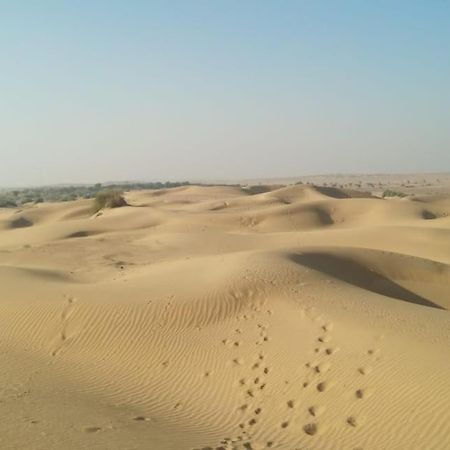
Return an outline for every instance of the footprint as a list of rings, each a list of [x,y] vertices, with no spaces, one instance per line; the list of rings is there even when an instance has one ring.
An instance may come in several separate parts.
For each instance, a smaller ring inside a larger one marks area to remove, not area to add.
[[[287,421],[281,423],[281,428],[285,429],[286,428],[289,426],[289,422]]]
[[[319,382],[316,387],[319,392],[325,392],[329,387],[328,383],[326,382]]]
[[[367,397],[371,395],[372,395],[372,390],[369,388],[365,389],[358,389],[355,393],[355,395],[358,399],[362,399]]]
[[[312,436],[316,434],[317,434],[318,429],[317,424],[313,423],[309,423],[305,425],[304,425],[303,429],[305,433]]]
[[[369,374],[372,370],[373,369],[369,366],[367,367],[362,367],[358,368],[358,372],[363,375],[365,375]]]
[[[325,336],[320,336],[318,339],[319,342],[324,343],[328,342],[332,339],[327,335],[323,335]]]
[[[338,350],[339,352],[339,348],[335,348],[329,347],[330,348],[326,348],[325,352],[327,355],[331,355],[337,352]]]
[[[332,331],[333,327],[333,323],[327,323],[322,326],[322,329],[326,332]]]
[[[316,366],[315,367],[315,371],[318,373],[324,373],[328,371],[331,366],[329,363],[321,363]]]
[[[313,405],[308,408],[308,412],[311,416],[315,417],[319,417],[325,410],[325,407],[323,406],[319,406]]]
[[[99,427],[88,427],[83,430],[87,433],[95,433],[101,431],[101,428]]]
[[[293,408],[295,407],[295,403],[294,400],[289,400],[288,402],[287,400],[287,405],[289,408]]]
[[[357,427],[358,426],[358,422],[355,416],[349,416],[346,421],[347,421],[348,424],[353,427]]]
[[[147,421],[148,419],[144,416],[137,416],[132,419],[135,421]]]

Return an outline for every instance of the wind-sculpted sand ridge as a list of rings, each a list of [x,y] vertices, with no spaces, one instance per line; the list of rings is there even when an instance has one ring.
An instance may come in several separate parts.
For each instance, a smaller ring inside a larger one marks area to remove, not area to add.
[[[242,449],[327,450],[450,449],[450,367],[449,348],[450,234],[449,203],[445,197],[410,199],[382,199],[332,188],[289,186],[255,194],[235,186],[185,186],[180,188],[127,193],[128,206],[94,213],[90,201],[37,205],[0,212],[0,351],[3,363],[0,375],[1,449],[205,450]]]

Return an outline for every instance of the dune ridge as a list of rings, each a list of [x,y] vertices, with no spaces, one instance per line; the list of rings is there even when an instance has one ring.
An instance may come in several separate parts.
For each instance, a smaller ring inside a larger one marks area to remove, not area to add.
[[[298,185],[253,193],[235,186],[186,186],[155,191],[136,191],[125,194],[128,206],[93,213],[90,200],[53,204],[42,203],[17,210],[0,210],[0,348],[5,368],[0,375],[0,449],[160,449],[164,450],[283,449],[365,450],[450,448],[450,314],[450,198],[443,196],[387,200],[349,190]]]

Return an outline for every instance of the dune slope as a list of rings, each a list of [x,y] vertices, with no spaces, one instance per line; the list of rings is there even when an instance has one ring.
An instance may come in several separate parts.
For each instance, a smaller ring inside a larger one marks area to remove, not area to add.
[[[3,363],[0,373],[0,449],[62,449],[144,450],[297,449],[450,449],[450,203],[449,198],[383,199],[331,189],[318,189],[308,186],[290,186],[253,195],[237,187],[187,186],[168,190],[132,192],[127,195],[128,206],[93,214],[88,200],[57,204],[40,204],[19,210],[0,210],[0,350]]]

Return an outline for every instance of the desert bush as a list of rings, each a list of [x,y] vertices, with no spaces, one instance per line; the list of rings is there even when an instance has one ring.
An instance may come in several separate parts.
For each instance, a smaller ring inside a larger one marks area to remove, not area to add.
[[[16,202],[13,200],[9,198],[0,198],[0,208],[13,208],[17,206]]]
[[[406,193],[395,191],[388,189],[382,193],[383,198],[388,197],[406,197],[407,195]]]
[[[113,208],[120,207],[128,205],[125,199],[124,199],[122,191],[118,190],[109,189],[103,190],[98,192],[95,197],[94,204],[94,208],[95,212],[105,208]]]
[[[283,185],[268,185],[260,184],[258,185],[251,185],[243,187],[242,189],[250,195],[255,195],[269,192],[271,191],[285,186]]]

